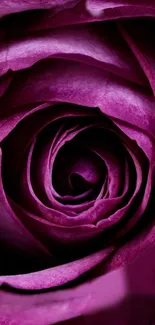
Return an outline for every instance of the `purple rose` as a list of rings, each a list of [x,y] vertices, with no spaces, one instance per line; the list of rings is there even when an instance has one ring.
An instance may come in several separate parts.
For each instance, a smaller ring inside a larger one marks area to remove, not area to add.
[[[99,288],[100,278],[103,289],[110,286],[111,279],[115,283],[121,271],[113,271],[130,262],[155,241],[154,209],[155,169],[155,49],[154,27],[155,5],[151,0],[110,1],[92,0],[64,0],[28,1],[2,0],[0,4],[0,165],[0,224],[1,266],[0,284],[21,290],[36,290],[56,288],[64,285],[72,286],[73,295],[80,280],[89,291],[87,281],[95,277],[95,287]],[[60,318],[49,318],[45,324],[51,324],[83,314],[81,306],[76,315],[71,311],[79,303],[79,297],[68,307],[69,311]],[[33,324],[44,324],[43,320],[34,318]],[[121,299],[127,291],[123,289],[120,294]],[[17,318],[16,324],[24,324]],[[85,304],[95,305],[87,300]],[[59,287],[58,296],[63,291]],[[63,307],[58,301],[58,306]]]

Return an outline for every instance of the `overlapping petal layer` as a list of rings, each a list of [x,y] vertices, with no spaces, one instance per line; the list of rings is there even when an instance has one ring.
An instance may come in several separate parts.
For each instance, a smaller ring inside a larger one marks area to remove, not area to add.
[[[126,239],[130,234],[145,217],[145,213],[149,206],[153,188],[155,156],[155,109],[153,68],[154,64],[151,43],[146,44],[139,37],[142,28],[141,21],[135,33],[137,22],[102,22],[116,18],[144,15],[153,16],[155,8],[152,1],[140,3],[123,1],[89,1],[51,1],[23,3],[15,2],[1,2],[1,15],[24,11],[28,12],[18,14],[16,26],[12,28],[12,32],[8,32],[7,20],[12,21],[14,15],[1,19],[0,73],[0,124],[1,158],[0,195],[1,204],[0,213],[0,239],[4,249],[3,256],[8,252],[17,257],[18,264],[22,255],[31,269],[24,267],[24,271],[32,274],[5,276],[0,277],[1,284],[5,283],[21,289],[41,289],[58,286],[75,279],[100,263],[104,262],[103,272],[110,270],[127,261],[127,251],[131,259],[140,249],[140,241],[131,241],[127,247]],[[19,273],[24,272],[10,263],[2,272]],[[144,239],[141,250],[150,242]],[[151,22],[145,31],[146,35],[150,34],[150,28]],[[30,10],[43,8],[47,10],[36,12]],[[42,271],[34,272],[44,268],[49,268]],[[27,16],[31,19],[27,25]],[[32,18],[35,18],[35,27]],[[142,233],[139,238],[144,238]]]

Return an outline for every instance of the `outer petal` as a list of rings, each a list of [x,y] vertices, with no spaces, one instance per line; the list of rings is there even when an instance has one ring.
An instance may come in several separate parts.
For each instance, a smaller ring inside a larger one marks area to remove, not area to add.
[[[153,91],[153,92],[155,96],[155,40],[154,33],[152,33],[152,29],[153,31],[155,27],[155,25],[154,21],[149,21],[148,25],[144,19],[141,23],[141,21],[128,22],[124,24],[120,25],[120,30],[126,41],[132,50],[141,66],[145,73],[149,81]]]
[[[102,112],[109,116],[129,123],[138,127],[149,134],[155,137],[155,131],[154,127],[155,121],[155,100],[152,94],[146,90],[125,81],[99,69],[85,65],[81,63],[71,62],[59,60],[48,60],[48,61],[36,64],[34,67],[26,71],[19,73],[15,79],[1,104],[3,115],[8,109],[12,111],[11,103],[17,107],[21,106],[23,102],[26,104],[37,102],[49,101],[68,102],[88,107],[94,108],[99,107]],[[18,87],[18,93],[15,91]]]
[[[4,244],[8,246],[9,245],[10,252],[14,253],[14,251],[18,251],[18,256],[22,256],[23,253],[26,259],[27,256],[34,259],[35,263],[39,263],[45,260],[50,260],[50,254],[46,248],[28,231],[17,217],[11,208],[8,201],[3,188],[1,172],[1,149],[0,151],[0,208],[0,232],[1,242],[2,248]],[[5,270],[5,260],[3,266],[3,259],[1,260],[2,266]]]
[[[128,80],[130,80],[139,84],[147,84],[145,77],[137,61],[132,53],[129,49],[119,32],[116,25],[114,23],[111,27],[100,24],[90,25],[73,26],[72,28],[65,27],[42,32],[41,31],[35,35],[29,32],[28,35],[18,39],[16,35],[6,44],[5,43],[0,46],[0,74],[4,74],[10,69],[15,71],[30,67],[32,65],[41,59],[52,58],[62,58],[75,61],[80,61],[107,70]]]
[[[31,0],[27,2],[26,0],[26,2],[23,0],[2,0],[0,4],[0,17],[13,13],[29,10],[37,9],[41,9],[56,8],[60,10],[62,10],[64,9],[66,5],[73,6],[78,1],[68,0],[45,0],[41,1],[37,0]]]
[[[155,5],[153,0],[146,0],[142,1],[136,0],[126,0],[122,1],[118,0],[113,1],[105,0],[107,1],[97,0],[85,0],[77,1],[73,0],[68,4],[72,7],[66,10],[62,10],[61,12],[50,10],[42,11],[34,13],[27,13],[26,19],[24,19],[24,29],[34,30],[47,29],[54,27],[84,23],[88,22],[101,21],[121,18],[126,17],[135,17],[148,16],[155,17]],[[22,23],[20,15],[17,20],[17,24],[19,23],[22,28]]]
[[[107,258],[112,252],[114,248],[110,247],[108,249],[104,249],[86,257],[79,260],[74,261],[67,264],[62,265],[43,270],[38,272],[26,274],[11,276],[0,276],[0,285],[7,285],[12,286],[16,288],[30,290],[36,290],[45,289],[62,285],[66,283],[75,279]]]
[[[154,258],[155,247],[153,246],[144,253],[133,263],[116,271],[98,277],[75,286],[74,284],[68,288],[62,288],[60,290],[37,294],[25,294],[19,292],[7,291],[1,289],[0,296],[0,301],[1,305],[0,312],[0,323],[3,325],[28,325],[32,324],[45,325],[59,324],[70,325],[82,325],[87,324],[94,325],[94,323],[115,325],[117,319],[117,324],[122,325],[136,324],[137,325],[148,325],[152,323],[155,318],[154,312],[155,296]]]

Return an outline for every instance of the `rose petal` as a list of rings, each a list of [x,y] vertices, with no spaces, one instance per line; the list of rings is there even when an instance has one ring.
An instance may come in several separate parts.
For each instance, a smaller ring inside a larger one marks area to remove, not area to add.
[[[95,279],[89,279],[77,285],[73,285],[68,288],[60,288],[56,291],[44,292],[38,294],[26,293],[25,295],[20,292],[13,292],[3,289],[0,293],[1,308],[0,315],[2,324],[14,322],[25,325],[32,323],[40,325],[47,324],[83,325],[88,324],[93,325],[96,321],[100,324],[106,324],[115,325],[117,321],[121,325],[128,325],[129,321],[133,324],[140,325],[153,324],[154,316],[154,297],[155,293],[154,276],[153,270],[154,268],[154,245],[138,257],[136,261],[113,272],[98,276],[97,270]],[[141,276],[136,272],[141,269]]]
[[[58,7],[58,9],[62,10],[64,9],[66,5],[70,7],[74,6],[77,2],[76,0],[73,4],[71,0],[49,0],[41,2],[38,0],[30,0],[28,3],[23,0],[22,1],[18,0],[17,1],[11,0],[2,0],[0,6],[0,17],[2,17],[9,14],[23,11],[37,9],[43,9],[54,8]]]
[[[33,11],[33,15],[28,14],[25,20],[24,29],[35,30],[47,29],[54,28],[60,26],[70,25],[100,21],[109,20],[127,17],[135,17],[148,16],[155,17],[155,6],[153,0],[144,0],[139,2],[139,0],[125,1],[116,0],[111,2],[107,1],[89,0],[84,1],[82,0],[73,7],[63,11],[56,13],[52,10],[48,10],[43,12],[35,13]],[[19,19],[21,26],[23,25]],[[28,25],[26,23],[28,19]],[[18,27],[18,20],[17,25]]]
[[[21,121],[30,114],[40,110],[44,108],[46,108],[50,105],[47,103],[39,105],[30,105],[21,108],[18,107],[10,112],[9,113],[9,108],[5,110],[1,110],[0,115],[0,129],[1,127],[0,141],[4,141],[3,140],[16,126]],[[52,103],[51,104],[52,106]]]
[[[37,64],[28,71],[21,72],[14,81],[12,88],[8,91],[7,96],[3,101],[2,106],[2,112],[4,107],[8,107],[8,101],[16,106],[20,106],[24,100],[25,104],[35,102],[52,101],[68,102],[89,107],[99,107],[102,112],[113,118],[114,117],[132,124],[138,126],[149,134],[155,136],[154,124],[155,116],[155,100],[153,96],[147,92],[120,79],[100,70],[99,69],[87,66],[81,63],[76,63],[58,60],[51,60]],[[18,88],[20,96],[14,91]],[[115,110],[112,108],[115,102]]]
[[[29,67],[41,59],[52,58],[62,58],[75,61],[79,61],[107,70],[128,80],[130,80],[139,84],[147,85],[144,75],[137,62],[117,30],[117,26],[108,26],[100,25],[92,26],[86,25],[80,26],[76,26],[71,29],[67,27],[62,29],[60,28],[48,31],[38,36],[38,34],[31,36],[25,37],[25,34],[23,40],[19,39],[11,40],[11,42],[6,45],[2,45],[0,52],[0,74],[6,73],[9,69],[14,70],[20,70]]]
[[[13,276],[0,276],[0,284],[12,286],[16,288],[30,290],[40,290],[62,285],[69,281],[71,281],[75,279],[104,260],[112,253],[113,249],[112,247],[107,248],[109,249],[104,249],[88,256],[82,259],[66,264],[58,266],[38,272]]]
[[[0,173],[0,203],[1,201],[0,207],[1,205],[0,214],[0,228],[1,242],[4,246],[4,244],[8,246],[9,245],[10,252],[13,251],[11,252],[17,251],[19,255],[20,254],[24,254],[24,256],[33,257],[34,260],[35,258],[35,263],[39,263],[39,261],[43,260],[46,258],[50,258],[50,255],[47,249],[27,230],[18,218],[11,208],[8,201],[3,188],[2,180],[2,176]],[[0,172],[1,174],[2,162],[2,154],[0,149]]]
[[[120,26],[120,30],[125,39],[127,43],[130,47],[137,59],[145,73],[149,81],[155,96],[155,61],[154,57],[155,53],[154,47],[155,43],[154,33],[153,35],[152,31],[154,28],[154,21],[150,21],[147,25],[144,20],[143,22],[139,21],[141,22],[133,22],[132,24],[128,23],[127,24],[119,25]]]

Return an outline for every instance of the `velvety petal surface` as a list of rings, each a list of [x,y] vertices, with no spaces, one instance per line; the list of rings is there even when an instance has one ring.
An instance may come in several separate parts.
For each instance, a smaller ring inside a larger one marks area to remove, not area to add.
[[[108,323],[112,325],[116,324],[116,319],[119,324],[124,325],[131,323],[138,325],[144,325],[153,324],[154,318],[154,307],[155,297],[154,276],[153,272],[154,266],[154,245],[143,253],[137,260],[126,266],[117,270],[77,285],[69,288],[62,288],[57,290],[39,294],[33,293],[22,294],[19,292],[10,292],[3,289],[0,294],[1,307],[0,312],[0,318],[1,324],[22,324],[26,325],[36,323],[40,325],[47,324],[57,324],[76,325],[88,323],[92,325],[97,321],[99,324]],[[141,271],[141,277],[137,273],[137,269]]]
[[[13,103],[17,108],[22,105],[23,100],[26,106],[30,103],[48,101],[55,102],[68,102],[89,107],[99,107],[103,113],[113,118],[113,117],[138,126],[143,130],[153,136],[154,136],[154,129],[153,125],[155,116],[155,101],[153,95],[148,91],[132,85],[119,78],[112,76],[108,73],[96,68],[87,66],[81,63],[70,62],[58,60],[50,60],[46,62],[39,63],[30,70],[19,73],[12,84],[7,94],[7,97],[3,98],[2,104],[2,113],[5,106],[5,114],[7,109],[11,110],[11,104],[8,108],[8,102]],[[20,96],[15,92],[16,87],[19,90]],[[113,110],[113,103],[115,103],[115,110]],[[16,114],[14,110],[12,114]],[[122,110],[122,106],[125,108]]]
[[[0,323],[20,324],[22,316],[26,325],[32,321],[38,324],[53,324],[75,318],[75,323],[84,323],[86,319],[78,319],[82,314],[91,325],[90,314],[102,313],[101,324],[109,318],[106,308],[114,309],[123,325],[129,317],[129,310],[136,307],[131,301],[134,292],[124,285],[124,268],[111,273],[111,271],[131,261],[143,251],[154,243],[153,203],[155,176],[155,108],[154,51],[154,36],[152,32],[154,28],[155,5],[153,0],[116,0],[112,1],[92,0],[58,0],[32,1],[4,0],[0,4],[0,174],[0,256],[2,263],[0,280],[1,292]],[[42,290],[50,288],[48,305],[37,295],[33,295],[30,304],[26,297],[21,296],[25,303],[24,308],[19,298],[18,290]],[[147,307],[142,318],[144,325],[153,318],[151,308],[151,318]],[[6,285],[11,290],[16,287],[16,300],[11,305],[12,295],[6,293]],[[122,310],[122,305],[129,298],[130,303]],[[134,311],[131,317],[131,323],[135,324]],[[113,283],[113,289],[109,292],[109,282]],[[139,287],[134,284],[139,295]],[[134,269],[133,263],[128,269]],[[113,318],[107,323],[112,324]],[[149,291],[151,286],[148,280]],[[14,316],[12,321],[11,312]]]
[[[63,10],[64,9],[66,5],[70,7],[74,6],[77,1],[75,0],[74,1],[70,0],[45,0],[40,2],[39,0],[31,0],[28,2],[17,0],[2,0],[0,6],[0,17],[2,17],[9,14],[24,11],[38,9],[42,9],[55,8],[59,10]]]
[[[75,61],[80,61],[90,65],[98,66],[99,68],[104,69],[131,81],[145,85],[146,81],[144,75],[132,53],[129,50],[125,42],[117,29],[117,25],[112,24],[110,29],[103,25],[103,23],[100,23],[93,26],[93,24],[89,25],[73,26],[72,29],[67,27],[47,31],[34,34],[30,33],[22,40],[14,36],[15,39],[7,42],[7,44],[2,44],[0,51],[0,74],[4,74],[10,69],[14,71],[29,67],[41,59],[52,58],[62,58]]]

